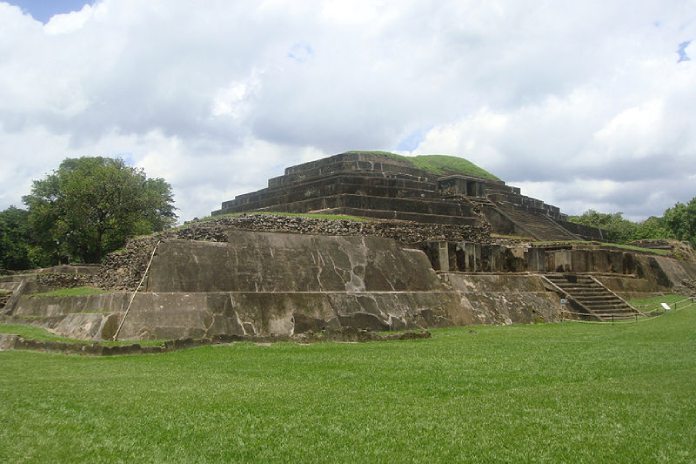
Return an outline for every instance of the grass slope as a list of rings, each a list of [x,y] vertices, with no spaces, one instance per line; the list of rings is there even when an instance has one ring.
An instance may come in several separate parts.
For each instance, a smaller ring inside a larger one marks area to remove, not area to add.
[[[26,352],[0,352],[0,425],[0,462],[531,462],[616,463],[657,462],[684,463],[696,460],[696,311],[686,310],[639,323],[619,325],[564,324],[438,329],[431,340],[356,344],[325,343],[303,346],[284,342],[267,347],[245,344],[201,348],[161,355],[95,358]]]
[[[473,176],[485,179],[494,180],[501,180],[491,173],[469,161],[460,157],[448,155],[427,155],[405,156],[383,151],[352,151],[346,153],[356,153],[366,155],[380,156],[407,162],[413,167],[436,175],[459,174]]]

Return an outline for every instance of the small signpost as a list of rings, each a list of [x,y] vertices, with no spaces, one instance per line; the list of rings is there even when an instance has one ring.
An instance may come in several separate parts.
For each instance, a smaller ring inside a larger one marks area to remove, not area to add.
[[[663,302],[662,304],[661,302],[661,307],[666,311],[670,311],[671,309],[671,308],[668,304]]]

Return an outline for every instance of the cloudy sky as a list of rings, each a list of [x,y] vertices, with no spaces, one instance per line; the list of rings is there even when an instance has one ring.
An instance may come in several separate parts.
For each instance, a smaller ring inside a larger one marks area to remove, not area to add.
[[[280,175],[286,166],[353,149],[381,149],[407,154],[443,153],[466,157],[531,195],[574,215],[591,208],[641,219],[696,196],[696,0],[521,0],[451,1],[173,0],[23,1],[0,2],[0,209],[20,204],[32,182],[55,169],[63,158],[87,155],[118,156],[173,185],[181,220],[204,216],[234,195],[264,187],[268,177]]]

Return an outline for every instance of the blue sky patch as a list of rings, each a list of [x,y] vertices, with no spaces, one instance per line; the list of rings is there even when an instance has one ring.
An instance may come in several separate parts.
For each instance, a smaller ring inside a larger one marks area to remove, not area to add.
[[[679,58],[677,62],[689,61],[692,59],[687,55],[686,50],[686,48],[691,44],[691,40],[680,43],[677,51]]]
[[[396,148],[397,150],[406,151],[411,151],[416,149],[424,139],[426,134],[427,134],[428,130],[424,129],[421,129],[414,131],[409,134],[399,142]]]
[[[55,15],[81,10],[85,4],[93,4],[95,0],[8,0],[8,2],[21,8],[24,12],[28,13],[35,19],[43,23],[47,23],[50,18]]]
[[[293,45],[287,55],[291,59],[299,63],[302,63],[306,61],[314,55],[314,51],[310,44],[302,42]]]

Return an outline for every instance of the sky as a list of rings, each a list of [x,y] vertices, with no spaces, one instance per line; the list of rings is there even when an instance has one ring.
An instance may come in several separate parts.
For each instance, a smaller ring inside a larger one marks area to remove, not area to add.
[[[266,187],[267,178],[282,175],[284,167],[350,150],[384,150],[407,154],[450,154],[468,159],[529,194],[574,215],[592,209],[641,220],[696,196],[696,0],[554,0],[436,0],[325,0],[158,0],[36,1],[0,2],[0,209],[22,205],[20,198],[30,192],[32,181],[48,175],[65,157],[117,156],[172,185],[181,221],[205,216],[235,195]]]

